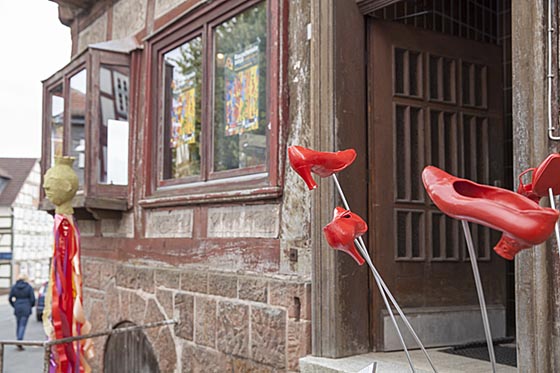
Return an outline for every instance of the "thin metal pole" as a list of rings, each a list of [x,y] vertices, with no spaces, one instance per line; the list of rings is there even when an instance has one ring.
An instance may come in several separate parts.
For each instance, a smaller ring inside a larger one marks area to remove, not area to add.
[[[433,371],[436,373],[438,372],[426,349],[425,348],[420,339],[414,330],[408,319],[400,307],[387,286],[383,280],[381,276],[371,261],[368,253],[364,243],[362,237],[358,237],[358,247],[360,251],[368,263],[373,274],[379,281],[383,289],[387,294],[389,298],[399,314],[401,318],[417,343],[420,347],[429,363]]]
[[[118,334],[139,330],[163,326],[168,325],[177,324],[177,321],[173,319],[166,320],[139,325],[113,329],[100,332],[77,336],[68,337],[49,341],[36,341],[14,340],[0,340],[0,373],[2,372],[3,365],[4,347],[6,345],[18,345],[42,347],[44,348],[44,373],[49,372],[51,346],[75,341],[103,336]]]
[[[353,240],[357,245],[360,251],[365,258],[369,266],[374,274],[374,278],[377,284],[378,289],[382,296],[383,300],[391,318],[393,324],[397,332],[400,342],[404,349],[407,359],[412,370],[412,372],[416,372],[410,355],[403,337],[395,317],[382,286],[378,274],[376,276],[376,271],[374,271],[374,267],[372,262],[368,255],[364,255],[363,252],[364,251],[357,239]]]
[[[49,371],[50,365],[50,361],[51,347],[49,346],[44,346],[44,364],[43,373],[48,373]]]
[[[171,319],[170,320],[166,320],[139,325],[113,329],[106,331],[84,335],[68,337],[45,342],[45,346],[48,346],[61,344],[80,340],[98,337],[102,336],[118,334],[139,330],[150,328],[158,327],[167,325],[176,324],[178,321]]]
[[[558,220],[555,225],[555,230],[556,240],[559,252],[560,254],[560,232]],[[555,202],[553,193],[552,188],[549,188],[548,190],[549,194],[549,198],[551,207],[556,210]]]
[[[486,338],[493,372],[496,373],[496,363],[490,327],[488,317],[480,275],[477,264],[477,257],[474,250],[474,247],[470,231],[467,221],[461,220],[464,233],[468,249],[478,295]]]
[[[405,324],[422,350],[434,372],[438,372],[425,348],[398,304],[386,285],[378,271],[376,269],[372,262],[362,237],[359,237],[355,242],[362,255],[368,264],[374,276],[374,278],[383,297],[387,308],[393,320],[394,320],[394,315],[391,308],[387,304],[385,294],[387,294]],[[335,173],[332,176],[335,182],[336,187],[346,209],[351,210]],[[394,321],[394,325],[401,340],[410,363],[408,352],[397,323]],[[414,369],[411,364],[411,368]]]
[[[405,343],[403,337],[388,301],[385,293],[379,281],[378,277],[374,273],[374,277],[386,307],[397,332],[399,339],[404,350],[408,361],[413,373],[415,371],[414,366],[411,359],[409,352]],[[332,175],[338,190],[340,196],[346,209],[350,210],[348,203],[342,190],[335,174]],[[366,260],[371,269],[373,266],[368,255],[366,255]],[[358,240],[354,238],[354,241],[357,245],[361,252],[363,251]]]
[[[350,210],[350,208],[345,196],[343,192],[337,177],[336,174],[332,174],[332,176],[338,191],[338,193],[343,202],[344,205],[347,210]]]
[[[382,296],[383,300],[391,318],[393,324],[397,332],[399,339],[404,350],[408,361],[411,368],[412,372],[416,372],[414,366],[405,342],[391,307],[388,302],[387,297],[382,286],[380,282],[380,278],[375,274],[373,264],[370,259],[368,255],[364,255],[366,261],[374,274],[374,278],[377,284],[378,289]],[[359,242],[356,238],[354,241],[357,245],[363,256],[363,249],[359,243]]]
[[[554,29],[552,26],[552,0],[548,0],[548,11],[547,22],[548,26],[547,39],[547,102],[548,128],[548,136],[550,140],[556,141],[560,140],[560,136],[554,136],[554,127],[552,121],[552,82],[554,75],[552,72],[552,36]]]

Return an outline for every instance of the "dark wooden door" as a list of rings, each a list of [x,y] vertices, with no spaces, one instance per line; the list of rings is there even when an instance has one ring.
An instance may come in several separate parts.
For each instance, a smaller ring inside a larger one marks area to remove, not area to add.
[[[156,356],[148,339],[141,329],[134,331],[111,335],[108,339],[106,344],[104,358],[104,373],[110,373],[136,372],[139,373],[158,373],[160,372]],[[118,327],[124,327],[135,326],[130,322],[125,322],[118,325]]]
[[[474,282],[460,223],[443,215],[431,202],[423,187],[421,173],[425,165],[435,165],[452,174],[486,184],[502,186],[504,172],[503,149],[501,49],[496,46],[462,39],[395,23],[372,20],[368,24],[369,143],[371,176],[370,191],[373,208],[369,218],[371,251],[382,275],[399,302],[412,316],[419,315],[420,329],[437,327],[439,317],[444,325],[451,325],[455,312],[463,307],[473,310],[478,303]],[[492,249],[500,234],[480,226],[471,225],[487,302],[500,316],[505,302],[505,260],[494,254]],[[385,308],[376,293],[373,302],[373,320],[375,348],[384,349],[384,332],[392,332],[392,326],[384,328]],[[438,332],[426,337],[431,345],[451,343],[437,336]]]

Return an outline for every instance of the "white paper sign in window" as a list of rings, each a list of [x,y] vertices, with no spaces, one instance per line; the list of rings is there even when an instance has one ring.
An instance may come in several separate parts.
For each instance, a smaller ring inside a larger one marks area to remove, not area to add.
[[[107,153],[107,183],[115,185],[128,185],[128,148],[129,126],[128,121],[122,121],[110,119],[108,120]]]

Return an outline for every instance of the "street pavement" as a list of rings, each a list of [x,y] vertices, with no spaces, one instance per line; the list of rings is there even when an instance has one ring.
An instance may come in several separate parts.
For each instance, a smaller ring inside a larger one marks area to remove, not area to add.
[[[43,361],[44,351],[42,347],[36,347],[26,346],[24,351],[18,351],[15,345],[5,346],[3,363],[4,365],[3,373],[39,373],[43,372]],[[8,304],[8,295],[0,295],[0,340],[16,340],[16,322],[12,307]],[[35,308],[33,308],[33,312],[29,319],[24,339],[30,341],[44,341],[46,338],[42,327],[42,323],[36,320]]]

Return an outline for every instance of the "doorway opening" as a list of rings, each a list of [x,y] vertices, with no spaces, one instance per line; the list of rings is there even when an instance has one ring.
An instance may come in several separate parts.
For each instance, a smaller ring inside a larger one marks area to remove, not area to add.
[[[368,19],[368,106],[372,108],[368,122],[368,141],[371,176],[369,193],[374,206],[368,216],[371,232],[369,247],[381,248],[372,253],[380,271],[424,343],[432,347],[457,345],[484,340],[480,311],[468,255],[459,222],[442,214],[425,193],[420,174],[426,165],[434,165],[456,176],[513,190],[511,38],[511,2],[498,0],[410,0],[396,2],[374,12]],[[489,314],[493,338],[505,340],[515,336],[514,263],[497,256],[492,249],[502,234],[488,228],[471,224]],[[372,341],[375,351],[400,350],[400,343],[380,298],[376,292],[372,299]],[[411,337],[406,345],[415,346]]]

